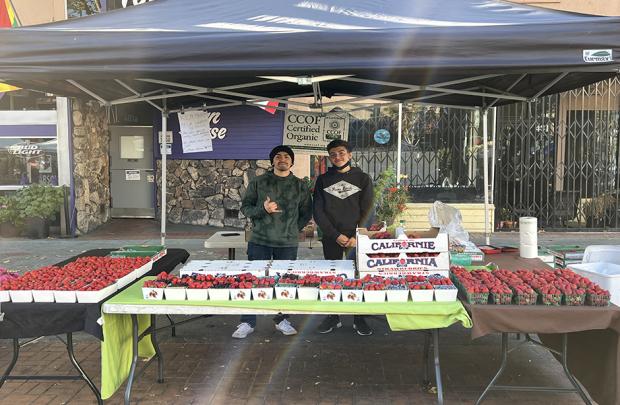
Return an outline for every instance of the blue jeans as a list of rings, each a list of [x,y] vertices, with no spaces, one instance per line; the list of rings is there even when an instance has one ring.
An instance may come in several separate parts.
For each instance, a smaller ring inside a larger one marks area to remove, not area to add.
[[[291,247],[274,247],[259,245],[248,241],[248,247],[247,252],[248,260],[296,260],[298,247],[297,246]],[[248,323],[253,328],[255,327],[257,318],[256,315],[242,315],[240,321],[242,323]],[[278,314],[273,319],[276,324],[280,323],[284,319],[288,318],[288,315]]]

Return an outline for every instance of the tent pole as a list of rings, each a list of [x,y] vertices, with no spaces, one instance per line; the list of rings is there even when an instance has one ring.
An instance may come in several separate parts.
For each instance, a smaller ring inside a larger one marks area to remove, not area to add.
[[[401,172],[402,144],[402,110],[403,104],[399,102],[398,109],[398,127],[397,150],[397,183],[400,187]]]
[[[492,107],[492,145],[491,168],[491,187],[490,200],[491,204],[494,204],[495,172],[496,156],[496,144],[497,122],[497,107]]]
[[[489,190],[488,183],[489,185],[488,170],[489,166],[488,157],[488,127],[487,123],[488,113],[486,109],[482,109],[483,140],[483,168],[484,190],[484,219],[485,241],[488,246],[490,244],[489,223]]]
[[[166,217],[167,201],[166,202],[167,191],[167,121],[168,115],[164,99],[164,111],[162,111],[162,134],[160,144],[160,150],[162,163],[161,188],[161,244],[165,246],[166,232]]]

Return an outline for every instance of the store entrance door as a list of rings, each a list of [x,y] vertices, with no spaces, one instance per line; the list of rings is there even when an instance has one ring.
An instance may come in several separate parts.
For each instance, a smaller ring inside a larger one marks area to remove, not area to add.
[[[153,167],[153,128],[149,126],[110,126],[111,138],[110,146],[111,162],[111,186],[112,208],[111,213],[112,217],[137,218],[155,218],[155,183]]]

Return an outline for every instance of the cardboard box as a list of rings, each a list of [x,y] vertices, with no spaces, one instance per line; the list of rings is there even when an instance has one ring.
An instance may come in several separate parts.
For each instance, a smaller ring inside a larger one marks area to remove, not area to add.
[[[358,228],[356,233],[357,249],[357,253],[410,253],[433,252],[448,252],[448,236],[444,233],[439,234],[439,228],[432,228],[427,231],[416,231],[417,238],[411,239],[405,236],[393,239],[371,239],[376,234],[381,231],[369,231],[365,228]]]
[[[335,275],[340,275],[346,278],[355,278],[355,263],[351,260],[296,260],[292,261],[286,260],[273,260],[268,273],[271,277],[281,276],[287,273],[300,275],[313,274],[320,276]]]
[[[267,260],[255,261],[214,260],[192,260],[183,265],[180,270],[180,276],[190,276],[194,274],[214,275],[218,274],[233,275],[249,273],[258,277],[264,277],[271,262]]]
[[[360,274],[371,272],[384,276],[395,275],[420,275],[439,274],[444,276],[448,275],[450,265],[449,252],[443,252],[435,256],[407,257],[406,253],[402,253],[399,257],[389,258],[373,258],[364,253],[358,253],[358,267]]]

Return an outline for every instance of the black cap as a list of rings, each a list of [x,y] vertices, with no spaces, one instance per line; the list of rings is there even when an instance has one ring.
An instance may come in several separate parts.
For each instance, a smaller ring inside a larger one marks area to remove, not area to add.
[[[270,153],[269,156],[271,164],[273,165],[273,160],[276,155],[280,152],[283,152],[288,154],[291,158],[292,163],[294,164],[294,158],[295,158],[293,150],[289,147],[285,145],[280,145],[273,148]]]

